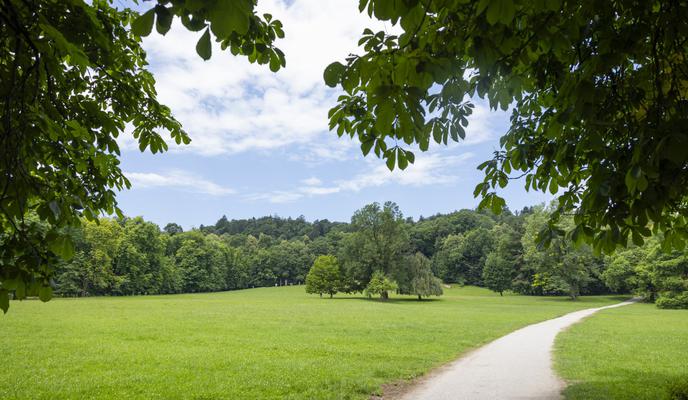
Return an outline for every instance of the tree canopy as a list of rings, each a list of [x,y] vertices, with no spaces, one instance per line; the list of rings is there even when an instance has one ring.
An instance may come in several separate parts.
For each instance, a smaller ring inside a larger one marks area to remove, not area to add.
[[[128,124],[141,151],[162,152],[169,148],[159,132],[167,132],[176,143],[189,143],[190,138],[168,108],[158,102],[152,74],[147,70],[146,55],[141,46],[141,37],[151,34],[153,27],[162,35],[168,32],[174,19],[179,19],[186,30],[202,32],[196,47],[197,54],[205,60],[211,57],[211,36],[221,47],[276,71],[285,65],[284,55],[272,42],[284,35],[281,23],[268,14],[256,15],[254,0],[220,1],[158,0],[141,15],[127,8],[117,9],[108,0],[47,0],[35,1],[7,0],[0,7],[0,104],[2,111],[0,126],[0,305],[5,304],[9,289],[28,287],[14,296],[39,293],[44,300],[50,299],[50,281],[59,258],[68,259],[74,255],[74,244],[62,228],[79,224],[81,216],[94,221],[100,213],[120,214],[114,192],[131,186],[119,167],[117,136],[127,133]]]
[[[497,193],[513,179],[525,178],[525,188],[558,195],[558,206],[539,238],[545,245],[565,232],[555,226],[561,215],[575,213],[574,223],[567,232],[574,242],[587,241],[599,252],[612,252],[617,245],[640,244],[654,232],[662,231],[665,248],[683,249],[688,235],[686,196],[688,192],[688,67],[688,4],[681,2],[621,0],[615,2],[543,0],[475,0],[471,1],[419,0],[359,0],[359,10],[396,26],[396,30],[375,32],[366,28],[360,40],[364,52],[347,56],[345,63],[333,62],[324,72],[325,83],[345,91],[330,112],[330,130],[359,139],[363,155],[371,152],[386,160],[388,167],[404,169],[415,160],[414,147],[426,152],[431,144],[464,140],[475,97],[487,100],[492,109],[512,110],[511,125],[500,139],[501,149],[479,167],[485,174],[484,181],[476,186],[474,194],[482,197],[481,205],[499,213],[506,202]]]

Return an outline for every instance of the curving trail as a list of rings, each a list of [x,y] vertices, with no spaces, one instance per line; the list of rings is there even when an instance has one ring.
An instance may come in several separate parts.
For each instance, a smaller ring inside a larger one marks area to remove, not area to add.
[[[570,313],[560,317],[525,327],[500,338],[468,354],[444,367],[401,396],[401,400],[492,400],[496,399],[509,400],[547,400],[560,399],[565,383],[553,372],[551,352],[556,335],[565,328],[600,310],[632,304],[637,298],[614,305],[587,309]]]

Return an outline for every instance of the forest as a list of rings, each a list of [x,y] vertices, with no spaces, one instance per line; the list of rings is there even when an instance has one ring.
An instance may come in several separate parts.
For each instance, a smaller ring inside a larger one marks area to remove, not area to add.
[[[565,236],[553,238],[549,246],[542,246],[538,235],[547,228],[552,208],[541,205],[512,212],[506,209],[497,216],[489,211],[465,210],[419,218],[405,218],[396,203],[370,204],[355,212],[348,223],[273,216],[229,220],[225,215],[214,224],[185,231],[175,222],[162,227],[141,218],[101,218],[94,222],[83,219],[80,227],[68,229],[76,250],[72,260],[59,262],[53,284],[55,294],[63,296],[134,295],[221,291],[256,287],[304,284],[313,265],[308,292],[333,295],[338,292],[375,294],[385,299],[390,291],[421,297],[442,294],[442,283],[483,286],[501,294],[507,291],[528,295],[561,295],[576,299],[579,295],[632,292],[664,308],[688,308],[688,257],[682,252],[663,249],[661,237],[652,237],[641,246],[632,244],[609,255],[598,254],[587,244],[574,242]]]

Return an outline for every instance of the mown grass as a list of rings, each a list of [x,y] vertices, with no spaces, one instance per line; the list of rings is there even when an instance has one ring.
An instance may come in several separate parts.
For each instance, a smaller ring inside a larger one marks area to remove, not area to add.
[[[467,351],[525,325],[579,309],[609,304],[622,300],[614,297],[589,297],[575,303],[562,298],[500,296],[479,288],[447,289],[444,297],[437,300],[418,302],[410,298],[394,299],[385,303],[351,296],[337,296],[333,299],[305,295],[303,287],[281,287],[218,293],[139,297],[110,297],[75,299],[55,299],[45,304],[35,301],[12,302],[10,313],[0,318],[0,352],[4,369],[0,377],[0,398],[80,399],[87,398],[138,399],[366,399],[384,383],[414,377]]]
[[[615,309],[603,310],[559,335],[556,341],[555,362],[558,372],[571,383],[564,393],[568,400],[620,400],[664,399],[667,395],[667,387],[675,382],[688,381],[688,310],[661,310],[650,304],[636,304]]]

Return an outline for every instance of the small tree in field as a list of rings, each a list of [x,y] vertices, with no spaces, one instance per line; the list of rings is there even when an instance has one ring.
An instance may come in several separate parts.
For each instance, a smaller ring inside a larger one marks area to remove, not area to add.
[[[398,287],[397,283],[392,280],[388,277],[381,271],[375,271],[373,274],[369,283],[365,289],[365,292],[369,297],[373,295],[380,295],[381,299],[385,300],[389,298],[388,292],[391,291],[396,290]]]
[[[485,286],[491,290],[499,293],[502,297],[504,291],[510,289],[511,287],[513,276],[513,268],[506,258],[502,257],[498,252],[492,252],[487,257],[482,275]]]
[[[336,293],[339,286],[340,278],[338,262],[336,256],[326,255],[321,255],[315,260],[313,265],[308,273],[306,277],[306,293],[319,294],[321,298],[323,293],[327,293],[332,297]]]
[[[431,268],[430,261],[422,253],[418,252],[416,254],[407,257],[406,260],[410,276],[410,281],[407,288],[400,288],[401,294],[408,294],[417,295],[419,302],[423,297],[427,297],[432,295],[439,296],[443,295],[442,281],[433,275]]]

